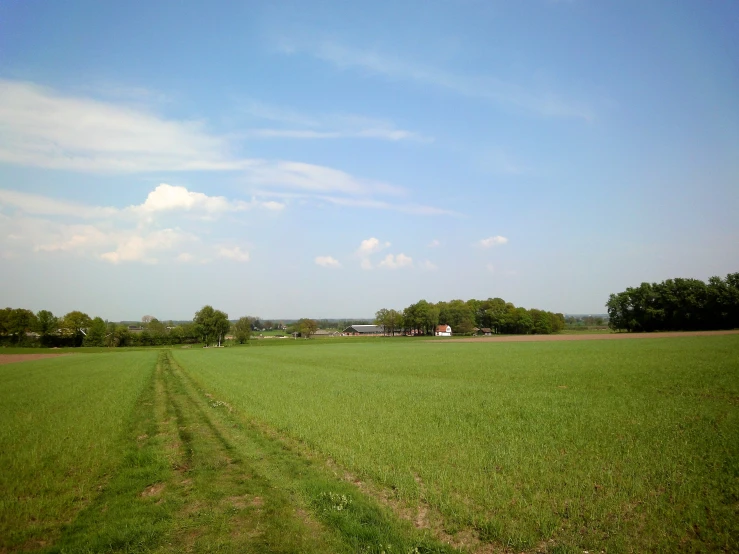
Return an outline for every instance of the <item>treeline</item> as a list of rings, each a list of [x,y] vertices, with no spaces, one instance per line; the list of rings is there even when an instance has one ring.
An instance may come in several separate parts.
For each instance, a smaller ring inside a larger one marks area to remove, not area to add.
[[[638,287],[631,287],[620,293],[611,294],[606,305],[609,317],[609,326],[614,330],[623,330],[631,332],[732,329],[739,327],[739,273],[733,273],[722,279],[718,277],[711,277],[707,283],[697,279],[670,278],[660,283],[643,283]]]
[[[495,334],[548,334],[560,332],[565,326],[563,314],[534,309],[519,307],[500,298],[490,298],[486,300],[453,300],[446,302],[431,303],[423,300],[409,306],[401,311],[390,309],[381,309],[376,314],[376,323],[385,327],[386,333],[433,334],[439,324],[451,326],[454,334],[473,334],[476,329],[488,329]]]
[[[183,344],[221,344],[225,339],[227,333],[233,333],[234,340],[243,343],[249,340],[252,330],[252,319],[244,317],[232,324],[225,313],[205,305],[195,316],[192,322],[181,323],[163,322],[151,316],[144,316],[141,323],[133,325],[108,322],[99,317],[92,317],[80,311],[72,311],[60,317],[45,309],[37,313],[21,308],[10,308],[0,309],[0,344],[18,346],[72,347],[89,346],[123,347],[128,346],[161,346]]]

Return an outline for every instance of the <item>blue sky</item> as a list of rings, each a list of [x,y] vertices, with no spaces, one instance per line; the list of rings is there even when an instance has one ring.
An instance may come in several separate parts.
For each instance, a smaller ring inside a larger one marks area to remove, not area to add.
[[[349,2],[46,2],[27,0],[0,3],[0,304],[62,314],[75,308],[113,320],[138,319],[145,314],[186,320],[206,302],[230,314],[277,318],[366,317],[383,307],[400,309],[416,301],[501,297],[518,305],[569,313],[602,313],[609,294],[640,283],[675,277],[706,278],[739,271],[739,6],[734,2],[599,2],[584,0]]]

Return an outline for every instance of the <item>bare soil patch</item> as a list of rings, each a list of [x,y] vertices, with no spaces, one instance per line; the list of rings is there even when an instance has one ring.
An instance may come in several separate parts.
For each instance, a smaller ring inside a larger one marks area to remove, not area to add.
[[[592,334],[532,335],[513,335],[485,337],[472,337],[432,340],[427,342],[437,342],[441,343],[456,342],[529,342],[562,341],[601,340],[618,340],[654,338],[709,336],[726,335],[739,334],[739,330],[721,330],[719,331],[658,332],[652,333],[614,333]]]
[[[63,356],[68,356],[71,354],[0,354],[0,365],[11,363],[27,361],[31,361],[40,359],[60,357]]]

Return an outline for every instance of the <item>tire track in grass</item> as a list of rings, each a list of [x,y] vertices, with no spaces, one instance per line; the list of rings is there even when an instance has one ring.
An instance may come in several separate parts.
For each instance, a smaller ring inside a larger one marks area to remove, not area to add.
[[[209,410],[212,416],[206,416],[230,445],[244,457],[253,471],[267,479],[271,486],[277,487],[288,495],[294,509],[312,529],[328,528],[341,542],[326,552],[425,554],[445,554],[458,551],[435,539],[429,532],[415,529],[411,523],[397,518],[388,507],[384,506],[371,496],[360,491],[355,484],[345,481],[326,465],[300,455],[278,437],[268,433],[258,424],[244,420],[225,403],[212,398],[184,368],[178,372],[192,399],[199,398],[201,409]]]
[[[45,551],[63,553],[92,552],[325,552],[334,550],[331,535],[308,525],[296,513],[289,496],[240,461],[231,444],[185,387],[178,367],[171,367],[167,353],[161,353],[152,380],[140,398],[131,419],[128,447],[116,472],[105,489],[63,532],[60,540]]]
[[[138,401],[129,423],[129,439],[121,463],[103,491],[62,533],[59,542],[43,551],[51,553],[144,552],[174,553],[185,552],[323,553],[327,552],[409,554],[454,552],[450,548],[422,535],[348,483],[336,478],[330,471],[297,454],[280,441],[245,423],[225,403],[209,398],[167,352],[161,353],[151,379]]]

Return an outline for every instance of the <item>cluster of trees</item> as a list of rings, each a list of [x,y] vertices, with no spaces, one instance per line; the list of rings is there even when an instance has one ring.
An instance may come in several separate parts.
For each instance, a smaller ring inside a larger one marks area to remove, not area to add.
[[[79,311],[72,311],[61,317],[57,317],[47,310],[42,310],[37,313],[21,308],[5,308],[0,311],[0,341],[4,344],[21,345],[39,342],[45,346],[80,346],[87,341],[90,334],[96,337],[106,331],[106,322],[99,318],[91,318],[86,314]]]
[[[315,320],[307,318],[301,318],[301,319],[293,323],[287,327],[287,331],[289,334],[293,334],[297,333],[301,338],[308,338],[320,328],[319,323]]]
[[[143,316],[141,326],[132,331],[128,324],[108,322],[99,317],[92,318],[88,314],[78,311],[73,311],[61,317],[57,317],[47,310],[42,310],[37,313],[21,308],[6,308],[0,310],[0,343],[12,345],[28,345],[39,344],[50,347],[106,346],[111,347],[136,346],[155,346],[202,343],[208,345],[222,343],[227,333],[233,332],[235,341],[243,344],[249,340],[252,332],[252,320],[244,316],[232,325],[225,313],[210,306],[205,306],[195,314],[194,321],[176,325],[171,322],[165,323],[152,316]]]
[[[547,311],[518,307],[500,298],[490,298],[486,300],[452,300],[448,302],[430,303],[424,299],[400,311],[383,308],[376,313],[375,323],[384,326],[386,333],[393,335],[397,333],[433,334],[438,324],[450,325],[455,334],[471,334],[476,329],[488,328],[495,334],[547,334],[559,332],[564,328],[564,315]]]
[[[615,330],[625,330],[631,332],[646,332],[666,330],[702,330],[731,329],[739,327],[739,273],[733,273],[722,279],[718,277],[711,277],[707,283],[697,279],[669,279],[660,283],[643,283],[638,287],[631,287],[620,293],[611,294],[607,303],[610,327]]]

